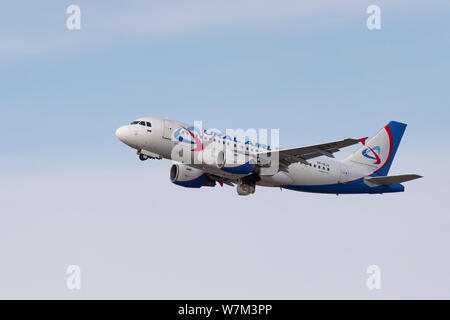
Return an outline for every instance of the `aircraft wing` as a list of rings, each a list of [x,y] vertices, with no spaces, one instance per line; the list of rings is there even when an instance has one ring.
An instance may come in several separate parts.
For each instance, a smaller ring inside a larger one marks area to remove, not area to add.
[[[377,177],[365,177],[364,180],[372,184],[377,185],[392,185],[401,183],[420,178],[422,178],[422,176],[415,174],[408,174],[406,175],[387,176]]]
[[[279,150],[266,153],[262,153],[258,154],[258,158],[264,158],[268,159],[270,156],[273,160],[276,156],[277,152],[280,166],[280,169],[287,168],[291,164],[297,162],[308,164],[307,160],[318,157],[323,156],[334,158],[333,153],[340,151],[340,149],[346,147],[360,143],[361,139],[354,139],[348,138],[343,140],[321,144],[297,148]]]

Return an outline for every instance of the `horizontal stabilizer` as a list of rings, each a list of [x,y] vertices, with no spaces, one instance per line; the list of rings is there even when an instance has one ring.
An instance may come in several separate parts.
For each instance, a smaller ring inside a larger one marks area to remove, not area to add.
[[[365,177],[364,180],[366,182],[370,185],[391,185],[398,184],[416,179],[421,178],[422,178],[422,176],[414,174],[409,174],[405,175],[388,176],[376,177]]]

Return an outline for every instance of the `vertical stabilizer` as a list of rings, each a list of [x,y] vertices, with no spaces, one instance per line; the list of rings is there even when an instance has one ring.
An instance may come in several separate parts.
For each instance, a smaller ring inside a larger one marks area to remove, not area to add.
[[[407,125],[396,121],[391,121],[373,137],[367,141],[367,138],[361,139],[363,146],[357,151],[346,159],[344,161],[346,164],[359,166],[378,176],[386,176],[388,173],[403,135]]]

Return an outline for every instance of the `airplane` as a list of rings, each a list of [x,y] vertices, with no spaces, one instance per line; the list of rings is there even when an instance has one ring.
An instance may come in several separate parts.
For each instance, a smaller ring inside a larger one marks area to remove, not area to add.
[[[175,120],[149,117],[141,118],[117,129],[115,134],[120,141],[132,148],[136,149],[140,160],[155,159],[167,159],[177,161],[171,167],[169,172],[170,180],[176,185],[187,188],[213,187],[217,185],[236,186],[237,192],[241,196],[253,194],[258,186],[271,187],[313,193],[336,194],[376,194],[404,192],[402,183],[423,177],[416,174],[410,174],[387,176],[407,125],[401,122],[391,121],[373,137],[357,139],[350,138],[316,145],[285,149],[275,148],[267,145],[222,134],[216,130],[203,129]],[[333,160],[335,153],[346,147],[362,143],[358,150],[342,161]]]

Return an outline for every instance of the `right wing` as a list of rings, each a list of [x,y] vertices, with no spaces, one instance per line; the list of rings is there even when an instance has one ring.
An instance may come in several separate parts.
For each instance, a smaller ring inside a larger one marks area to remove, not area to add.
[[[342,148],[360,143],[362,139],[353,139],[349,138],[343,140],[332,142],[316,145],[297,148],[288,149],[273,151],[265,153],[258,153],[258,159],[262,158],[262,163],[266,159],[275,158],[278,152],[278,158],[280,166],[280,169],[285,169],[291,164],[297,162],[308,164],[307,160],[318,157],[323,156],[334,158],[333,153],[340,151],[340,148]]]

